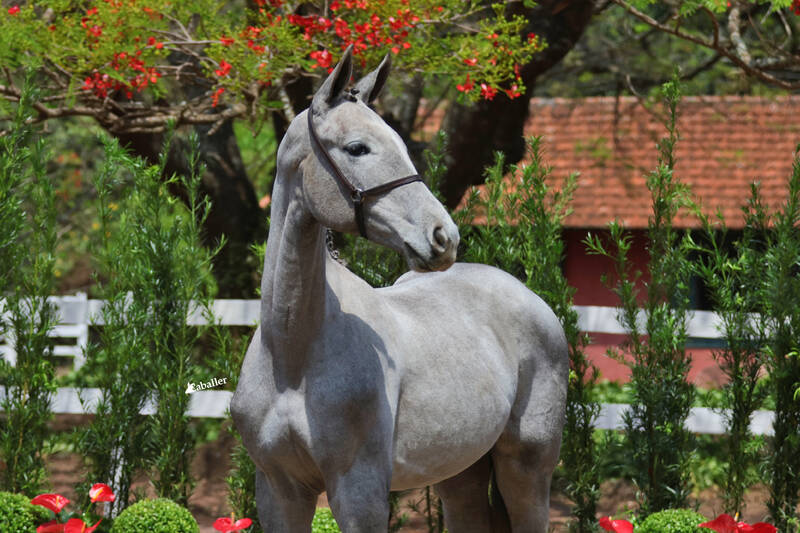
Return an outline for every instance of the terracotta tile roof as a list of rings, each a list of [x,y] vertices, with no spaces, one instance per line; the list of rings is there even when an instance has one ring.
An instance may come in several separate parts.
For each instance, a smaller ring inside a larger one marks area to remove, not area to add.
[[[629,228],[646,227],[650,209],[650,199],[645,183],[646,175],[657,167],[656,143],[667,131],[656,114],[664,114],[664,109],[659,106],[651,113],[632,97],[593,97],[582,99],[532,99],[531,116],[526,124],[525,135],[543,135],[544,160],[553,167],[553,177],[563,177],[574,171],[582,173],[573,203],[574,213],[565,221],[568,227],[601,228],[617,217]],[[730,228],[741,227],[743,223],[740,206],[748,199],[751,182],[760,181],[768,204],[777,205],[785,199],[787,181],[791,173],[793,153],[800,140],[800,95],[768,98],[756,97],[684,97],[679,109],[676,177],[691,187],[693,194],[700,199],[707,214],[720,208]],[[688,213],[677,220],[678,226],[693,227],[699,223]]]
[[[646,175],[657,166],[656,143],[666,131],[659,117],[646,109],[634,98],[599,97],[579,100],[563,99],[536,99],[531,101],[531,117],[526,125],[526,135],[542,135],[546,161],[553,166],[553,176],[563,176],[573,171],[580,171],[581,175],[573,204],[574,212],[565,223],[572,227],[603,227],[610,219],[619,218],[629,227],[646,227],[650,209],[650,199],[645,184]],[[749,196],[750,184],[760,180],[765,198],[770,205],[779,204],[785,197],[787,180],[791,172],[793,152],[800,141],[800,96],[772,98],[748,97],[706,97],[684,97],[679,110],[676,176],[691,187],[692,193],[701,200],[706,213],[721,209],[729,226],[740,228],[743,222],[740,208]],[[678,221],[681,226],[695,226],[698,222],[686,214]]]

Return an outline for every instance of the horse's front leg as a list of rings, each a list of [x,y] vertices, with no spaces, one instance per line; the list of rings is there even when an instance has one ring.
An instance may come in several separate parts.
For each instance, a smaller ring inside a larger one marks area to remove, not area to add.
[[[272,533],[310,533],[318,495],[311,492],[281,474],[275,474],[268,477],[257,468],[256,473],[255,493],[260,524],[262,531]]]
[[[348,471],[335,475],[328,483],[328,498],[335,518],[343,533],[383,533],[387,532],[390,510],[389,503],[390,469],[371,460],[359,460]]]

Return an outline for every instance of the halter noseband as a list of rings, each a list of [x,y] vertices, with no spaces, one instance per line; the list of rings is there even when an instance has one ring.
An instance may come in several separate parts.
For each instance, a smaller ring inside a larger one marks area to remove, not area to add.
[[[347,179],[320,140],[315,130],[312,117],[313,113],[310,107],[307,112],[309,134],[313,144],[317,145],[325,160],[331,168],[335,177],[340,184],[348,190],[350,194],[350,198],[353,203],[355,217],[359,232],[362,237],[367,238],[364,216],[363,205],[368,198],[378,196],[404,185],[424,180],[419,174],[414,174],[385,183],[365,190],[355,186],[351,181]]]

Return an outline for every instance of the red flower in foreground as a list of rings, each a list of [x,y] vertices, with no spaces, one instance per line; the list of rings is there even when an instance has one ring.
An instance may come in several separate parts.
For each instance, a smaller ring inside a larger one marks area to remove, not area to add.
[[[111,502],[115,501],[115,496],[112,490],[108,485],[101,483],[96,483],[90,488],[89,495],[92,503],[97,502]]]
[[[221,532],[231,532],[240,531],[247,528],[252,524],[252,520],[248,518],[243,518],[234,522],[232,518],[224,517],[216,520],[213,525],[214,529]]]
[[[20,9],[19,5],[14,5],[8,9],[8,14],[13,16],[17,15],[20,11]]]
[[[92,533],[98,526],[102,519],[92,526],[88,526],[84,521],[78,518],[70,518],[64,526],[64,533]]]
[[[603,517],[599,519],[599,524],[604,530],[619,533],[633,533],[634,527],[629,521],[625,520],[613,520],[609,517]]]
[[[727,514],[721,514],[715,520],[699,524],[699,528],[707,528],[720,533],[776,533],[777,530],[775,526],[762,522],[751,525],[741,522],[736,522],[733,517]]]
[[[36,532],[39,533],[63,533],[64,531],[65,524],[60,524],[55,520],[50,521],[37,527]]]
[[[71,501],[59,494],[47,494],[42,494],[37,496],[31,500],[31,504],[43,506],[57,514]]]

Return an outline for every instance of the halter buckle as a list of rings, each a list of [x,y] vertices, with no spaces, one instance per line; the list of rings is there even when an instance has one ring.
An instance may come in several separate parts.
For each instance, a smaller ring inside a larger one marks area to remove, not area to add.
[[[351,192],[351,199],[355,205],[363,204],[365,197],[365,191],[361,189],[356,189]]]

